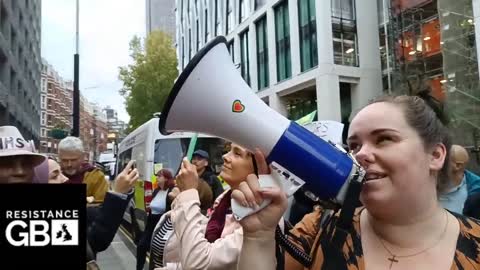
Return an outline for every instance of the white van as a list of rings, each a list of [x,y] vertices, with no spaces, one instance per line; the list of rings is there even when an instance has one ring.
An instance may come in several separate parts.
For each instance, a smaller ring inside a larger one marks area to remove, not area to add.
[[[153,118],[139,127],[131,133],[118,145],[118,149],[116,169],[116,175],[121,172],[130,160],[136,160],[136,165],[139,172],[139,180],[136,185],[134,198],[132,208],[125,212],[124,220],[130,225],[128,229],[134,238],[135,238],[139,230],[143,231],[147,213],[149,209],[149,205],[152,199],[153,187],[152,183],[156,171],[163,168],[170,169],[175,176],[180,166],[182,158],[186,155],[191,137],[195,134],[188,132],[178,132],[165,136],[160,133],[159,128],[159,118]],[[219,138],[201,134],[199,134],[195,149],[202,149],[208,151],[210,156],[210,165],[218,174],[222,162],[222,154],[224,150],[225,141]],[[137,224],[138,228],[134,229]]]

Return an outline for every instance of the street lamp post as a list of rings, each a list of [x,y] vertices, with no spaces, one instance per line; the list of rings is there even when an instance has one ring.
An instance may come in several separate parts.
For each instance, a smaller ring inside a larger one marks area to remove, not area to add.
[[[79,0],[77,0],[76,3],[76,52],[74,55],[74,74],[73,97],[73,121],[72,136],[79,137],[80,129],[80,102],[79,79]]]

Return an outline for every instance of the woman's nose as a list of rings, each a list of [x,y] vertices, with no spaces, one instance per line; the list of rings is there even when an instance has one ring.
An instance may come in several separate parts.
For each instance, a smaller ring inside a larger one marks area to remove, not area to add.
[[[368,165],[374,162],[374,155],[372,150],[371,147],[365,144],[363,145],[362,145],[359,151],[354,155],[356,159],[360,164],[361,166],[365,168],[369,166]]]
[[[222,156],[224,163],[226,163],[230,162],[230,160],[229,153],[227,153]]]

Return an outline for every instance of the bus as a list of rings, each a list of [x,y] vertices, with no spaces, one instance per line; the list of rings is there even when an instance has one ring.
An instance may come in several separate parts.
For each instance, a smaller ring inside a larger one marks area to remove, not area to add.
[[[132,132],[121,141],[118,146],[116,169],[116,175],[121,172],[131,159],[136,160],[136,166],[139,173],[139,179],[135,187],[134,196],[124,216],[124,223],[127,223],[126,228],[135,240],[145,228],[146,219],[154,188],[155,174],[158,170],[165,168],[170,169],[175,176],[178,171],[183,157],[186,155],[190,141],[194,133],[188,132],[176,132],[166,136],[161,134],[159,130],[159,118],[155,117],[145,123]],[[210,156],[209,165],[215,173],[219,173],[223,163],[222,156],[224,150],[225,142],[223,139],[199,133],[195,149],[202,149],[208,151]]]

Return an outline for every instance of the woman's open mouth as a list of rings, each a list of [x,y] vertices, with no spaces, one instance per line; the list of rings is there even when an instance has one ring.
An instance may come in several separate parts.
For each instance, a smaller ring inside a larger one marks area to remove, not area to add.
[[[366,176],[365,177],[365,182],[367,182],[379,180],[385,178],[387,175],[383,173],[377,172],[367,172]]]

